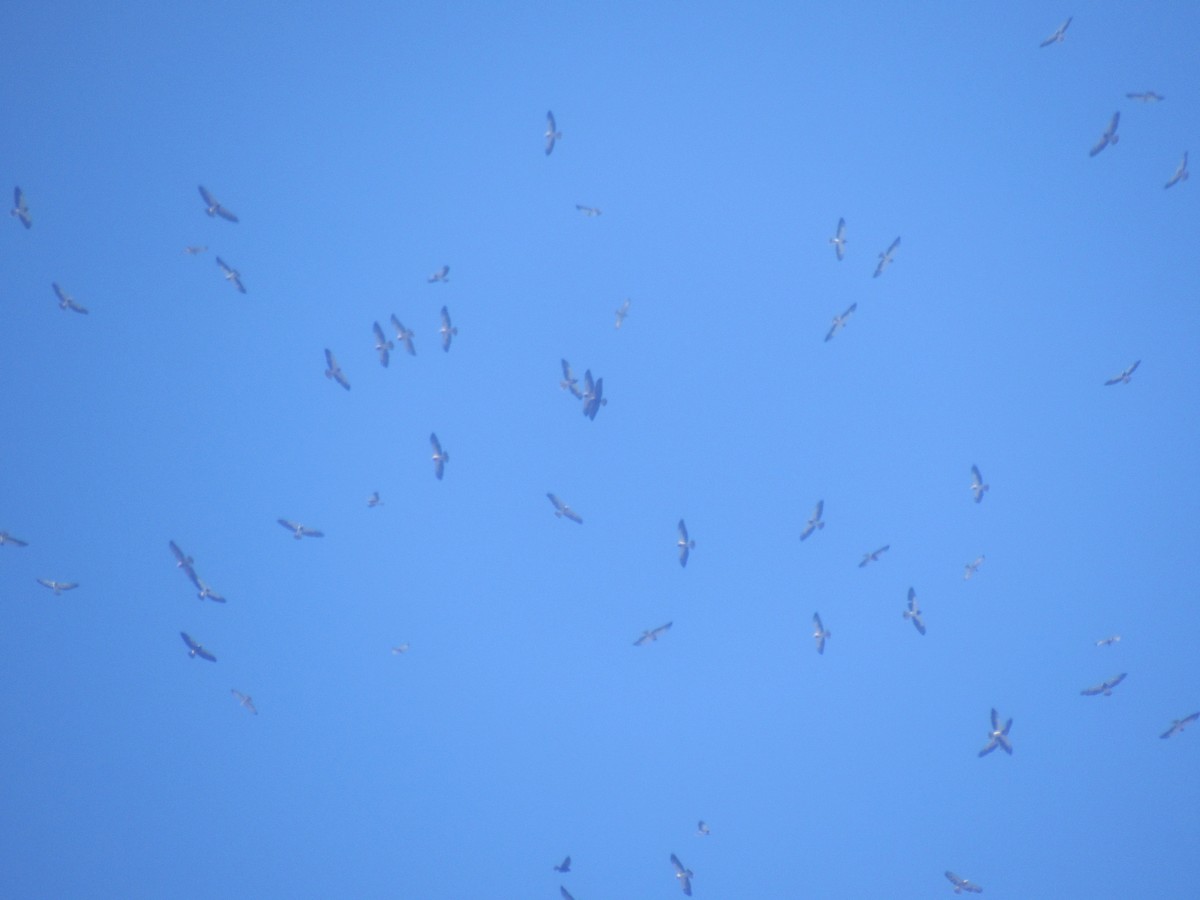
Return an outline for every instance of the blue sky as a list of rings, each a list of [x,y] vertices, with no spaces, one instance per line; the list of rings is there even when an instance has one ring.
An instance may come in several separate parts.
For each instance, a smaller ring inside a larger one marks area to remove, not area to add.
[[[3,896],[557,898],[562,884],[579,900],[679,897],[668,855],[693,868],[695,897],[950,896],[949,868],[1001,898],[1192,896],[1200,728],[1159,741],[1170,721],[1200,709],[1195,543],[1200,227],[1195,182],[1162,189],[1188,147],[1200,152],[1196,5],[1077,9],[1018,4],[924,4],[898,18],[875,4],[425,4],[36,5],[7,13],[5,175],[25,190],[35,224],[0,223],[6,285],[0,351],[7,362],[0,526],[30,546],[0,546],[2,721],[0,892]],[[558,386],[560,358],[603,377],[609,403],[591,422]],[[417,356],[375,360],[370,327],[394,314],[416,332]],[[228,604],[201,603],[167,551],[174,539]],[[1013,720],[1014,754],[979,757],[992,707]],[[204,216],[201,183],[240,217],[238,225]],[[295,542],[275,522],[283,516],[322,529],[325,538]],[[1087,152],[1119,109],[1121,142],[1090,159]],[[925,638],[900,617],[912,586],[926,614]],[[681,516],[698,544],[682,570],[673,545]],[[448,354],[436,346],[442,305],[461,330]],[[828,527],[801,544],[798,533],[820,498]],[[428,458],[432,431],[452,457],[439,483]],[[353,385],[346,393],[323,376],[327,346]],[[1112,697],[1080,697],[1081,688],[1128,671]],[[565,135],[548,158],[541,139],[547,108]],[[216,664],[187,658],[182,629],[216,653]],[[809,634],[814,610],[834,635],[820,657]],[[53,281],[90,310],[86,317],[57,309]],[[583,526],[553,517],[551,490],[583,515]],[[222,281],[216,255],[242,272],[245,297]],[[895,263],[873,280],[877,254],[900,235]],[[845,260],[827,244],[840,216],[848,222]],[[975,463],[992,488],[977,506],[968,488]],[[826,344],[830,319],[855,302],[857,314]],[[672,630],[649,647],[632,640],[669,620]],[[36,578],[80,582],[56,598]],[[1037,44],[1073,15],[1063,44]],[[1167,99],[1143,106],[1124,95],[1148,89]],[[257,717],[237,706],[231,687],[253,696]],[[886,543],[890,552],[861,570],[861,554]],[[1139,359],[1131,384],[1102,384]],[[628,297],[631,315],[618,331],[612,313]]]

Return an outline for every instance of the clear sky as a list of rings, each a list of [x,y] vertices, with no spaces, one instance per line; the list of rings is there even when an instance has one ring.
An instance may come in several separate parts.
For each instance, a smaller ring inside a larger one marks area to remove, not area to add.
[[[74,3],[13,4],[5,13],[3,178],[25,191],[34,226],[3,219],[1,527],[29,546],[0,546],[0,896],[17,898],[214,896],[538,900],[669,900],[680,895],[669,854],[693,870],[696,898],[952,897],[947,868],[983,886],[988,897],[1194,898],[1200,823],[1200,727],[1160,741],[1170,721],[1200,709],[1200,609],[1194,574],[1200,318],[1200,182],[1164,187],[1188,147],[1200,154],[1200,4],[928,3],[897,9],[874,3]],[[560,385],[560,358],[602,377],[608,403],[591,422]],[[416,333],[416,354],[378,364],[370,327],[394,314]],[[201,602],[167,549],[174,539],[226,604]],[[980,757],[993,707],[1012,720],[1013,753]],[[196,186],[205,185],[241,222],[207,217]],[[925,612],[924,638],[901,615],[911,586]],[[683,516],[697,545],[681,569],[674,543]],[[447,354],[437,344],[443,305],[460,331]],[[325,532],[297,542],[275,522],[282,516]],[[338,357],[352,390],[324,378],[326,347]],[[451,456],[441,482],[432,474],[430,432]],[[802,543],[798,535],[819,499],[827,526]],[[1120,143],[1088,156],[1116,110]],[[558,493],[585,521],[556,519],[545,493]],[[547,157],[542,136],[549,108],[564,136]],[[211,649],[217,662],[188,658],[181,630]],[[811,636],[814,611],[833,634],[821,656]],[[977,506],[969,488],[973,463],[992,487]],[[242,273],[244,297],[223,280],[215,256]],[[1111,698],[1079,691],[1127,671]],[[878,254],[900,235],[892,266],[873,279]],[[90,311],[59,310],[52,281]],[[825,343],[832,317],[857,303],[845,328]],[[642,631],[673,622],[657,643],[632,646]],[[827,241],[846,218],[845,260]],[[1074,14],[1062,44],[1037,45]],[[80,583],[56,597],[37,578]],[[1129,384],[1103,383],[1140,359]]]

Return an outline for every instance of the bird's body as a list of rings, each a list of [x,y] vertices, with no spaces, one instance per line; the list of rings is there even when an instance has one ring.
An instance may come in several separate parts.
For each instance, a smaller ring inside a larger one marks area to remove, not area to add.
[[[900,243],[901,238],[897,237],[887,249],[887,250],[879,254],[878,261],[873,277],[879,277],[890,265],[894,259],[894,254]]]
[[[818,653],[823,655],[827,639],[831,637],[832,633],[824,628],[822,621],[818,613],[814,613],[812,618],[813,628],[813,637],[815,641],[815,645]]]
[[[289,520],[280,518],[276,520],[280,525],[291,532],[294,539],[299,540],[305,537],[314,537],[319,538],[324,536],[323,532],[313,528],[311,528],[293,520]]]
[[[1066,31],[1071,23],[1073,17],[1070,17],[1062,23],[1054,33],[1041,42],[1039,46],[1043,48],[1051,45],[1055,43],[1060,43],[1064,40]]]
[[[1122,682],[1126,677],[1127,673],[1122,673],[1098,684],[1084,689],[1080,693],[1085,696],[1095,696],[1100,695],[1107,696],[1111,696],[1114,688]]]
[[[1174,720],[1166,732],[1160,735],[1160,739],[1167,739],[1182,732],[1188,724],[1196,722],[1200,717],[1200,711],[1180,719]]]
[[[697,833],[698,836],[709,836],[711,832],[710,828],[705,821],[701,820],[698,822]]]
[[[330,349],[326,348],[324,351],[326,363],[325,377],[334,381],[348,391],[352,388],[343,371]]]
[[[966,879],[961,878],[951,871],[946,871],[945,876],[953,885],[955,894],[962,894],[963,892],[974,893],[982,893],[982,888]]]
[[[387,339],[379,323],[373,323],[374,348],[379,355],[381,365],[386,368],[389,364],[390,356],[390,351],[394,346],[393,342]]]
[[[924,636],[926,633],[926,628],[914,589],[910,587],[908,592],[907,601],[907,608],[903,613],[903,617],[912,621],[914,626],[920,635]]]
[[[383,502],[378,491],[374,491],[368,496],[367,503],[368,508],[374,508],[383,504]]]
[[[585,371],[584,384],[581,394],[584,416],[594,421],[596,415],[600,407],[607,404],[607,400],[603,396],[603,378],[593,379],[590,369]]]
[[[1141,363],[1139,359],[1125,369],[1119,374],[1103,382],[1105,386],[1110,386],[1118,384],[1127,384],[1131,381],[1131,377]]]
[[[1175,172],[1164,186],[1165,190],[1177,184],[1188,179],[1189,173],[1187,169],[1188,163],[1188,153],[1185,151],[1181,160]]]
[[[615,328],[620,329],[628,315],[631,303],[630,299],[625,299],[621,306],[615,311]]]
[[[862,560],[858,564],[860,568],[864,567],[873,562],[877,562],[883,553],[890,549],[890,545],[885,545],[876,550],[865,553]]]
[[[238,701],[241,706],[256,716],[258,712],[250,696],[235,689],[231,689],[231,693]]]
[[[988,744],[978,753],[979,757],[986,756],[998,747],[1002,748],[1008,755],[1012,755],[1013,749],[1008,734],[1014,722],[1011,718],[1001,727],[999,713],[993,708],[991,712],[991,730],[988,736]]]
[[[652,643],[656,641],[666,633],[671,627],[673,623],[669,622],[666,624],[644,631],[640,637],[634,642],[634,646],[640,646],[647,643]]]
[[[833,245],[835,250],[836,258],[840,261],[844,258],[845,248],[847,241],[845,235],[846,227],[844,218],[840,218],[838,224],[835,235],[829,239],[829,243]]]
[[[554,513],[556,517],[562,518],[566,518],[579,524],[583,523],[582,518],[568,505],[564,502],[556,495],[552,493],[547,493],[547,496],[554,507]]]
[[[458,334],[458,328],[453,326],[446,306],[441,307],[441,322],[439,330],[441,337],[443,350],[447,353],[450,348],[453,337]]]
[[[857,303],[854,303],[841,314],[834,317],[831,326],[824,339],[825,342],[830,341],[846,324],[857,308]]]
[[[692,896],[692,890],[691,881],[694,876],[693,871],[684,866],[673,852],[670,857],[671,863],[675,870],[675,875],[683,892],[687,896]]]
[[[824,528],[825,524],[822,518],[823,512],[823,500],[819,500],[814,509],[800,535],[800,540],[804,541],[816,531]]]
[[[228,221],[236,223],[240,220],[229,210],[219,203],[205,187],[199,185],[199,192],[206,206],[206,214],[210,217],[220,216]]]
[[[63,592],[78,588],[78,583],[70,582],[59,582],[55,580],[38,578],[37,582],[43,586],[53,591],[56,596],[60,596]]]
[[[390,318],[391,323],[396,333],[396,339],[403,346],[410,356],[416,355],[413,339],[416,333],[406,328],[393,313]]]
[[[546,126],[544,134],[545,142],[545,155],[550,155],[554,149],[556,142],[562,138],[563,134],[557,128],[555,118],[551,110],[546,113]]]
[[[59,308],[65,311],[72,311],[84,315],[88,314],[88,309],[81,305],[56,282],[51,285],[58,299]]]
[[[971,469],[972,479],[970,486],[976,504],[982,501],[984,493],[989,490],[990,485],[984,483],[980,471],[977,466],[972,465]]]
[[[225,279],[242,294],[248,293],[240,277],[240,272],[233,268],[223,261],[220,257],[216,257],[216,263],[221,269]]]
[[[438,480],[442,480],[444,472],[444,467],[451,457],[443,450],[435,433],[431,433],[430,438],[430,442],[432,450],[432,459],[434,466],[435,475]]]
[[[686,567],[691,551],[696,545],[695,541],[690,539],[686,525],[683,519],[680,519],[677,526],[677,540],[676,545],[678,552],[678,556],[681,567]]]
[[[194,658],[198,657],[209,661],[216,662],[216,657],[202,645],[197,642],[185,632],[180,632],[181,637],[188,648],[188,653],[189,657]]]
[[[583,395],[578,386],[578,380],[573,374],[570,364],[566,359],[562,359],[561,364],[563,377],[559,385],[562,390],[569,390],[572,395],[579,399],[583,399]]]
[[[568,854],[562,862],[553,867],[554,871],[562,873],[566,873],[570,871],[571,862],[571,858]]]
[[[195,570],[189,567],[184,570],[186,574],[197,590],[197,595],[200,600],[209,600],[220,603],[225,603],[226,599],[221,595],[212,590],[203,579],[199,577]]]
[[[26,200],[24,193],[21,188],[18,186],[14,188],[14,205],[9,214],[19,219],[26,229],[30,229],[32,225],[32,218]]]
[[[964,580],[970,580],[978,571],[985,559],[985,555],[981,555],[965,565]]]
[[[1090,150],[1089,155],[1093,157],[1095,156],[1111,144],[1116,145],[1119,141],[1120,136],[1116,133],[1119,123],[1120,115],[1119,111],[1114,113],[1107,127],[1097,142]]]
[[[443,283],[448,282],[448,275],[450,268],[448,265],[443,265],[440,269],[433,273],[427,278],[427,282],[430,283],[442,282]]]

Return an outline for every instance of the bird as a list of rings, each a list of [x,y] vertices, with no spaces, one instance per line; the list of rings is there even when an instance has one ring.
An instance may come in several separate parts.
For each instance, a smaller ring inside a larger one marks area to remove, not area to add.
[[[1139,359],[1125,369],[1119,374],[1111,378],[1104,382],[1105,387],[1118,384],[1126,384],[1130,382],[1132,375],[1141,363]]]
[[[1069,17],[1066,21],[1061,24],[1056,31],[1040,43],[1040,47],[1045,47],[1055,43],[1061,43],[1064,39],[1065,33],[1071,22],[1073,17]]]
[[[188,255],[197,255],[204,252],[209,248],[205,245],[189,245],[185,247],[183,252]]]
[[[1180,182],[1188,179],[1189,175],[1187,170],[1188,158],[1188,154],[1186,150],[1183,155],[1182,159],[1175,172],[1164,186],[1165,190]]]
[[[1012,745],[1008,737],[1013,721],[1010,717],[1002,727],[998,712],[993,708],[991,712],[991,723],[992,729],[988,736],[990,742],[978,753],[979,757],[986,756],[998,747],[1004,749],[1007,754],[1012,755],[1013,750]]]
[[[588,217],[596,217],[601,215],[603,211],[598,208],[582,205],[577,203],[575,206],[576,209]]]
[[[1098,695],[1111,696],[1113,689],[1123,681],[1126,677],[1127,673],[1122,673],[1098,684],[1084,689],[1080,693],[1085,696],[1094,696]]]
[[[18,186],[14,188],[14,205],[9,214],[18,218],[26,229],[32,228],[32,220],[31,216],[24,193],[21,188]]]
[[[702,836],[708,836],[711,834],[711,830],[705,821],[701,820],[698,822],[697,835]]]
[[[583,414],[593,421],[600,407],[607,404],[607,400],[603,396],[603,378],[593,380],[590,370],[585,370],[584,385],[581,396],[583,403]]]
[[[416,333],[408,329],[407,330],[394,314],[389,318],[396,333],[396,340],[402,344],[410,356],[416,355],[413,339]]]
[[[823,500],[819,500],[814,509],[800,535],[800,540],[804,541],[816,531],[825,527],[825,523],[822,519],[823,511]]]
[[[859,565],[860,568],[866,566],[872,562],[878,561],[881,555],[889,549],[891,545],[885,545],[875,551],[865,553],[863,558]]]
[[[219,203],[205,187],[199,186],[199,192],[206,206],[206,212],[209,217],[219,216],[233,223],[239,223],[238,217]]]
[[[879,277],[884,271],[893,261],[893,255],[900,243],[900,237],[897,237],[887,249],[887,250],[879,254],[879,261],[872,277]]]
[[[552,493],[547,493],[547,496],[555,508],[554,513],[556,517],[563,518],[563,517],[580,524],[584,523],[582,519],[570,506],[565,503],[556,495]]]
[[[955,893],[960,894],[965,891],[971,893],[982,893],[983,889],[979,886],[966,879],[962,878],[950,871],[945,871],[946,878],[953,884]]]
[[[242,693],[235,689],[231,689],[231,693],[236,697],[240,705],[256,716],[258,712],[250,696]]]
[[[410,648],[410,643],[405,642],[391,648],[391,653],[394,655],[400,655],[407,652]]]
[[[65,591],[71,590],[78,587],[78,583],[70,582],[60,582],[53,580],[38,578],[36,582],[53,591],[56,596],[60,596]]]
[[[53,282],[52,287],[58,298],[60,309],[67,311],[67,310],[82,314],[88,314],[88,310],[80,304],[57,283]]]
[[[1117,110],[1113,115],[1107,127],[1097,142],[1090,150],[1089,155],[1094,157],[1110,144],[1115,145],[1119,142],[1119,137],[1116,133],[1119,122],[1120,114]]]
[[[304,537],[324,537],[323,532],[306,526],[296,521],[281,518],[276,521],[283,527],[292,532],[292,535],[295,540],[300,540]]]
[[[560,893],[562,900],[574,900],[574,896],[569,893],[565,887],[560,885]]]
[[[194,558],[185,554],[173,540],[169,540],[169,548],[176,560],[176,566],[184,570],[185,573],[194,571]]]
[[[914,589],[910,587],[908,592],[907,601],[907,608],[903,613],[903,617],[912,621],[917,631],[923,636],[926,634],[926,629]]]
[[[240,293],[245,294],[247,293],[238,271],[234,269],[224,262],[220,257],[216,257],[216,263],[222,269],[223,277],[233,285]]]
[[[692,896],[691,880],[694,876],[693,871],[685,867],[673,852],[670,857],[671,863],[675,870],[675,876],[678,880],[683,893],[687,896]]]
[[[667,622],[666,624],[644,631],[640,637],[634,642],[634,646],[640,646],[647,643],[652,643],[656,641],[666,633],[672,626],[673,622]]]
[[[561,863],[554,866],[552,870],[562,873],[570,872],[571,858],[568,854]]]
[[[375,340],[375,349],[379,354],[381,365],[386,368],[389,363],[390,355],[389,351],[394,347],[394,343],[386,338],[382,329],[377,321],[373,325],[373,333]]]
[[[443,450],[435,433],[431,433],[430,438],[430,442],[432,450],[432,459],[434,466],[435,475],[438,480],[442,480],[444,472],[444,466],[450,459],[449,454]]]
[[[563,377],[559,385],[562,390],[569,390],[571,394],[577,398],[582,399],[583,395],[578,386],[578,380],[573,374],[570,364],[566,359],[562,359],[561,362]]]
[[[217,662],[216,657],[202,645],[198,643],[185,632],[179,632],[189,651],[188,655],[192,658],[199,657],[208,661]]]
[[[6,531],[0,531],[0,545],[9,544],[19,547],[25,547],[29,545],[24,541],[15,537]]]
[[[552,111],[548,111],[546,115],[546,129],[544,133],[545,143],[545,155],[550,155],[554,149],[556,141],[562,138],[562,133],[557,130],[556,121]]]
[[[690,555],[690,551],[695,548],[695,541],[690,539],[688,533],[684,520],[681,517],[677,526],[678,536],[676,545],[679,553],[679,560],[681,567],[686,567]]]
[[[1126,94],[1126,98],[1137,100],[1146,103],[1151,103],[1160,101],[1166,98],[1152,90],[1143,92],[1131,92]]]
[[[327,347],[324,352],[327,367],[324,373],[327,378],[331,379],[348,391],[352,388],[344,373],[333,354]]]
[[[833,338],[846,324],[857,308],[857,303],[854,303],[841,314],[834,317],[831,326],[824,339],[826,343]]]
[[[627,297],[615,313],[615,328],[620,329],[629,312],[631,302]]]
[[[990,486],[984,483],[980,472],[977,466],[972,465],[971,469],[972,477],[972,481],[970,487],[974,496],[974,500],[977,504],[982,501],[984,493],[988,490]]]
[[[1122,637],[1119,635],[1114,635],[1094,641],[1097,647],[1106,646],[1110,646],[1120,641]]]
[[[972,561],[965,565],[964,580],[970,580],[973,575],[976,574],[984,561],[985,556],[981,554]]]
[[[458,328],[451,325],[451,320],[447,309],[444,305],[441,309],[441,324],[439,330],[442,340],[442,348],[446,353],[450,349],[452,338],[458,334]]]
[[[826,640],[832,636],[832,632],[826,630],[823,626],[822,622],[818,613],[814,613],[812,618],[813,626],[813,637],[815,641],[817,652],[822,655],[825,648]]]
[[[443,282],[448,282],[448,275],[450,268],[448,265],[444,265],[426,279],[428,283]]]
[[[378,491],[373,491],[369,496],[367,500],[368,508],[374,508],[383,504],[383,502]]]
[[[1200,711],[1180,719],[1174,720],[1166,732],[1160,735],[1160,739],[1166,739],[1183,731],[1187,725],[1197,721],[1200,717]]]
[[[214,602],[225,603],[226,599],[212,590],[198,575],[194,570],[189,568],[185,570],[189,578],[198,591],[197,595],[200,600],[211,600]]]
[[[836,258],[840,261],[844,258],[845,248],[847,241],[845,237],[846,226],[844,218],[839,218],[837,228],[834,236],[829,239],[829,243],[833,245],[836,253]]]

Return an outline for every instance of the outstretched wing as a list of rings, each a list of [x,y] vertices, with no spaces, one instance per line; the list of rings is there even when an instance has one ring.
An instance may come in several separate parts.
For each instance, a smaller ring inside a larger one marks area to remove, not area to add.
[[[281,526],[293,532],[297,531],[300,527],[299,523],[281,518],[276,520]]]
[[[198,189],[201,196],[207,208],[212,208],[219,205],[216,200],[206,188],[201,185]]]
[[[384,367],[388,367],[390,355],[389,351],[393,346],[392,342],[387,339],[379,323],[375,322],[373,325],[373,332],[376,342],[376,348],[380,356],[380,362]]]
[[[186,632],[180,632],[181,637],[189,649],[189,650],[196,651],[200,649],[200,645],[195,642]]]

